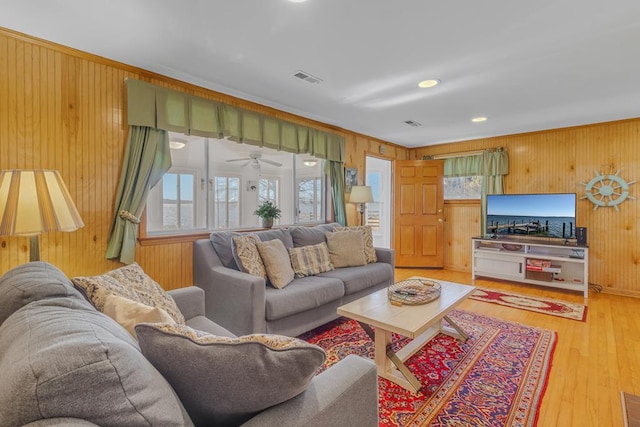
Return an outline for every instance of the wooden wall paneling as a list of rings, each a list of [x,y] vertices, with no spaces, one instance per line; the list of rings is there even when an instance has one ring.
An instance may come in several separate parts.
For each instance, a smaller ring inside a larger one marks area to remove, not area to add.
[[[71,233],[50,233],[40,236],[41,258],[58,266],[69,276],[100,274],[123,264],[104,258],[113,214],[113,206],[127,137],[126,114],[125,77],[132,77],[247,109],[345,136],[347,165],[358,167],[360,180],[364,179],[364,151],[379,150],[379,144],[388,144],[389,151],[407,156],[408,150],[362,135],[203,88],[73,49],[0,28],[0,124],[0,169],[43,168],[59,170],[81,214],[86,227]],[[137,259],[156,281],[170,288],[192,284],[192,242],[170,243],[136,247]],[[24,237],[0,237],[0,274],[13,267],[28,261],[28,239]],[[354,224],[359,217],[354,205],[347,204],[349,223]]]
[[[445,225],[444,228],[444,265],[446,269],[457,271],[463,271],[467,272],[471,271],[472,264],[471,259],[472,250],[471,239],[467,236],[476,236],[480,235],[480,202],[455,202],[451,203],[445,203],[444,212]]]
[[[612,208],[600,208],[594,212],[592,203],[580,199],[584,194],[584,183],[595,177],[594,172],[607,173],[621,169],[620,175],[630,182],[640,178],[640,118],[621,121],[468,141],[414,149],[409,156],[419,158],[425,155],[443,154],[470,151],[501,146],[506,148],[509,154],[510,170],[505,179],[505,193],[547,192],[576,192],[578,196],[577,209],[577,225],[587,227],[590,250],[589,269],[589,283],[602,286],[605,292],[627,295],[640,296],[640,252],[638,248],[640,207],[638,200],[630,200],[621,205],[619,212]],[[477,232],[475,228],[469,229],[463,206],[449,205],[446,209],[449,218],[445,233],[448,242],[460,242],[471,239]],[[470,265],[461,253],[445,252],[445,263],[447,268],[470,272]],[[640,198],[640,184],[631,184],[630,195]]]

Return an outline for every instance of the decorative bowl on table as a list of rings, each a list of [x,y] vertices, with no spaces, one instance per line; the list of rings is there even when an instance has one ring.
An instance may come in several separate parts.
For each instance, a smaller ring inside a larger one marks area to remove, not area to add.
[[[398,282],[388,288],[388,297],[392,305],[413,305],[424,304],[439,298],[441,291],[441,284],[430,279],[422,278],[412,278]]]
[[[517,251],[521,250],[523,246],[518,244],[514,244],[504,243],[502,245],[503,249],[511,251]]]

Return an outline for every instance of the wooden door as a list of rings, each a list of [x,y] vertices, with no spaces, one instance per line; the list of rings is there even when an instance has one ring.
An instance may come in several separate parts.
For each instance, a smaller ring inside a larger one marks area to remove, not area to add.
[[[444,162],[440,160],[399,160],[394,162],[394,243],[396,267],[443,267],[444,241],[443,236],[444,215],[443,210],[444,205],[443,192],[443,168]]]

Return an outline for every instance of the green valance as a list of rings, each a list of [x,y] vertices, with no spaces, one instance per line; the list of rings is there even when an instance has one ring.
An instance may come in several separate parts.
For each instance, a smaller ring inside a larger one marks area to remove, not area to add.
[[[345,155],[344,138],[338,135],[322,131],[262,114],[155,85],[128,77],[126,81],[128,100],[128,124],[172,131],[190,135],[217,138],[226,138],[232,141],[294,153],[307,153],[319,158],[340,162],[344,162]]]
[[[490,176],[507,175],[509,167],[507,151],[502,148],[492,150],[484,150],[482,154],[452,157],[444,159],[444,176],[448,177],[465,176]]]

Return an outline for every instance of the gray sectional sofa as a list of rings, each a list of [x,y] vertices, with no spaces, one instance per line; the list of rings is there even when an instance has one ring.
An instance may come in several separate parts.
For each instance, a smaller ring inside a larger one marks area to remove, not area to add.
[[[192,420],[173,388],[143,355],[137,341],[122,327],[109,317],[97,311],[60,270],[46,262],[33,262],[14,268],[0,278],[0,425],[4,427],[23,426],[158,426],[163,427],[194,426]],[[355,356],[349,356],[311,380],[305,391],[293,398],[256,414],[242,426],[376,426],[378,422],[377,409],[377,377],[375,367],[371,361]],[[204,316],[204,291],[196,286],[169,292],[190,326],[213,334],[234,337],[231,333]],[[239,392],[257,384],[238,384]],[[166,357],[171,359],[171,351],[166,351]],[[192,393],[198,393],[195,384]]]
[[[194,284],[205,290],[206,302],[206,316],[237,335],[256,333],[266,333],[296,336],[337,318],[337,307],[388,286],[394,283],[394,253],[392,249],[375,248],[377,262],[360,266],[339,268],[312,276],[295,279],[283,289],[277,289],[266,284],[264,279],[239,270],[232,249],[232,238],[240,233],[228,231],[213,232],[208,239],[201,239],[194,242],[193,265]],[[333,223],[310,227],[298,226],[256,232],[261,241],[280,239],[286,248],[314,245],[326,241],[326,234],[341,224]]]

